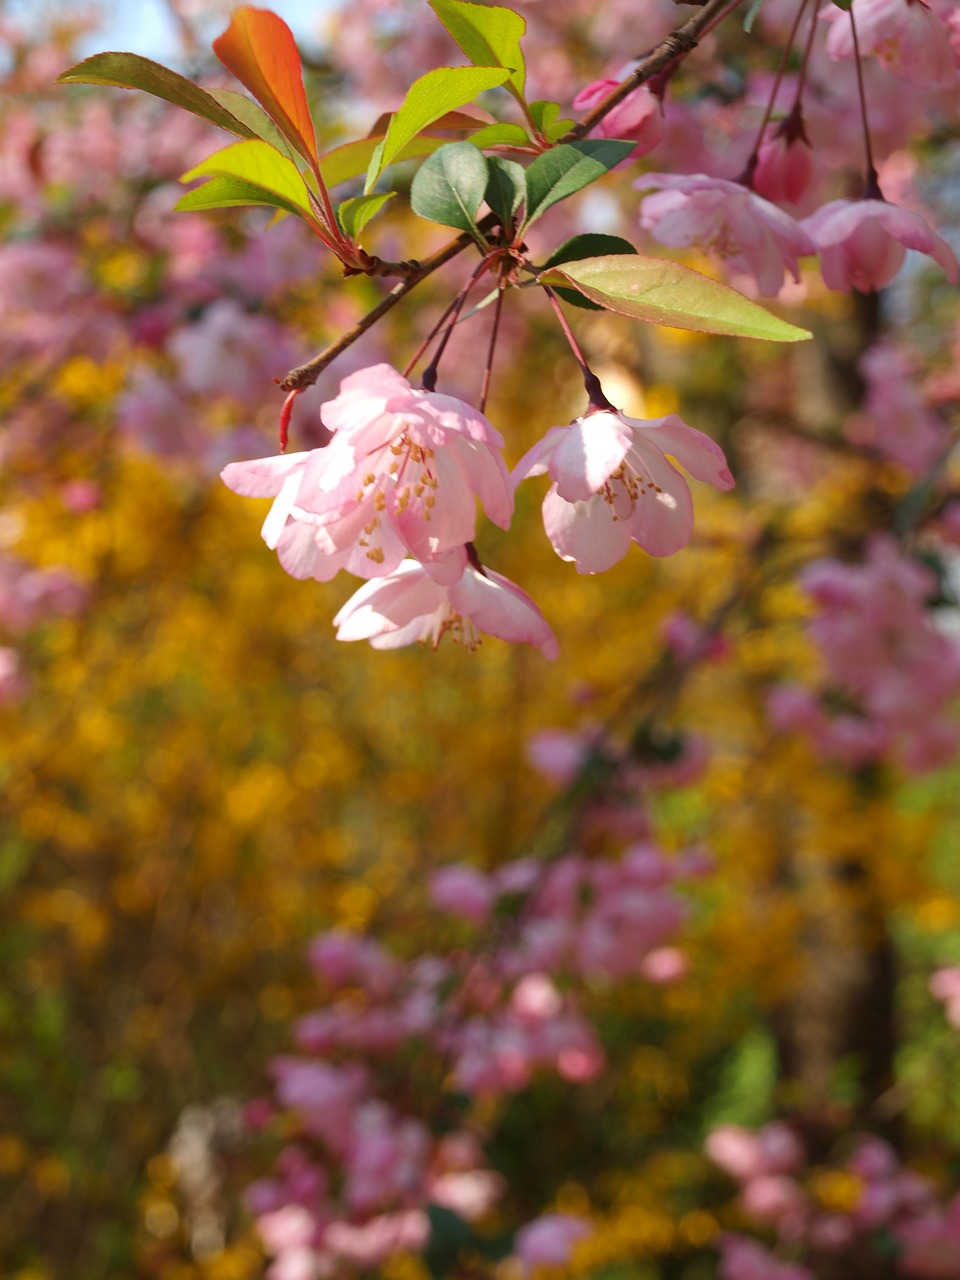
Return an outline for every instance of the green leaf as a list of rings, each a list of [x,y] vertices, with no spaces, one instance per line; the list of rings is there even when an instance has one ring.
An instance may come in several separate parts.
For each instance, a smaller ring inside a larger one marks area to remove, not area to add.
[[[144,91],[181,107],[219,127],[242,138],[255,138],[255,130],[225,107],[213,95],[179,74],[151,60],[132,53],[106,52],[90,57],[59,75],[58,83],[83,83],[100,84]]]
[[[366,174],[372,156],[383,138],[374,136],[360,139],[342,145],[320,157],[321,174],[328,188]],[[431,154],[448,143],[444,139],[421,135],[405,146],[398,155],[393,158],[395,163]]]
[[[526,30],[526,21],[521,15],[508,8],[493,5],[470,3],[465,0],[430,0],[431,7],[457,44],[473,65],[481,67],[498,66],[508,68],[513,72],[505,86],[519,102],[524,102],[525,65],[520,41]]]
[[[255,138],[232,144],[208,157],[181,177],[181,181],[188,182],[202,176],[221,175],[239,178],[271,192],[302,213],[312,216],[307,186],[297,166],[268,143]]]
[[[638,251],[631,243],[622,237],[601,233],[581,233],[568,240],[552,253],[544,265],[544,269],[564,263],[602,255],[636,255]],[[570,304],[587,310],[603,310],[602,306],[572,289],[557,287],[556,293]]]
[[[476,215],[487,189],[489,173],[487,157],[469,142],[458,142],[444,146],[424,162],[418,170],[411,185],[410,200],[414,212],[426,219],[469,232],[477,236]]]
[[[530,116],[539,132],[545,139],[551,143],[555,142],[573,127],[575,123],[573,120],[559,118],[560,108],[559,104],[546,100],[538,100],[529,105]]]
[[[513,161],[497,157],[489,157],[487,161],[489,168],[489,177],[484,197],[488,206],[500,219],[503,226],[510,226],[515,215],[526,197],[525,171],[521,165]]]
[[[438,68],[425,74],[413,83],[402,105],[392,118],[383,142],[374,152],[367,173],[364,194],[369,194],[383,169],[396,158],[406,145],[422,131],[445,114],[473,100],[479,93],[502,84],[509,77],[509,71],[502,68],[461,67],[457,68]]]
[[[532,147],[532,141],[526,130],[516,123],[500,122],[483,127],[469,136],[469,142],[480,149],[497,146],[517,146]]]
[[[215,208],[255,205],[267,205],[302,217],[302,210],[275,193],[255,184],[233,176],[221,175],[212,178],[201,186],[183,195],[174,207],[178,211],[197,211]]]
[[[535,158],[527,169],[527,226],[535,221],[551,206],[583,188],[603,175],[628,156],[635,146],[632,141],[607,139],[588,139],[579,142],[557,146]]]
[[[601,255],[550,268],[539,277],[547,284],[570,285],[605,309],[653,323],[702,332],[789,342],[811,338],[811,334],[780,319],[731,288],[673,261],[639,255]]]
[[[344,201],[336,208],[337,216],[343,231],[353,242],[357,242],[362,231],[367,224],[396,193],[390,192],[351,198]]]
[[[263,108],[255,101],[244,94],[230,88],[212,88],[207,91],[217,102],[251,130],[255,136],[270,144],[292,161],[296,154]]]
[[[850,11],[852,4],[852,0],[832,0],[835,6],[843,11],[848,12]]]

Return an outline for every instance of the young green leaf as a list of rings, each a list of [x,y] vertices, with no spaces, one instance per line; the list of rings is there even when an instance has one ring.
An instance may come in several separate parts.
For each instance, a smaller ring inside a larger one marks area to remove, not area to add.
[[[132,53],[105,52],[86,59],[57,76],[58,83],[90,83],[140,90],[172,103],[241,138],[253,138],[257,136],[255,129],[218,100],[215,96],[177,73],[151,60]]]
[[[487,189],[489,173],[487,157],[467,141],[445,145],[425,161],[418,170],[411,186],[410,200],[413,211],[423,218],[478,235],[476,216]]]
[[[601,233],[581,233],[568,240],[552,253],[544,265],[544,269],[564,263],[602,255],[634,255],[638,252],[632,244],[622,237]],[[601,306],[574,290],[557,286],[556,293],[570,304],[587,310],[603,310]]]
[[[499,122],[482,128],[469,136],[469,142],[480,149],[497,146],[532,147],[532,141],[526,130],[518,124],[509,122]]]
[[[515,162],[498,157],[488,157],[489,176],[484,197],[488,206],[500,219],[503,226],[509,226],[526,197],[525,171],[521,165]]]
[[[425,74],[413,83],[403,103],[391,120],[386,136],[371,158],[365,185],[365,193],[369,194],[383,169],[396,158],[405,146],[419,133],[447,113],[468,103],[480,93],[503,83],[511,73],[503,68],[460,67],[456,68],[438,68]]]
[[[220,175],[212,178],[201,186],[183,195],[174,207],[178,211],[197,211],[225,207],[256,205],[270,206],[302,217],[302,210],[275,193],[257,185],[233,176]]]
[[[271,192],[308,217],[312,216],[307,186],[297,166],[268,143],[255,139],[232,144],[208,157],[181,177],[181,181],[188,182],[202,176],[221,175],[236,177]]]
[[[605,309],[653,323],[701,332],[791,342],[811,338],[811,334],[780,319],[731,288],[670,260],[643,256],[618,254],[596,256],[550,268],[539,277],[546,284],[570,285]]]
[[[295,160],[296,153],[290,146],[280,131],[261,106],[255,101],[244,94],[230,88],[212,88],[207,91],[217,102],[251,130],[253,135],[270,144],[291,160]]]
[[[524,102],[525,65],[520,41],[526,30],[526,21],[521,15],[508,8],[494,5],[470,3],[465,0],[430,0],[431,7],[457,44],[474,66],[498,66],[509,68],[512,73],[505,86],[519,102]]]
[[[554,204],[566,198],[602,176],[630,154],[636,144],[625,140],[601,139],[589,139],[557,146],[535,158],[527,169],[527,212],[526,225],[530,225]]]
[[[320,157],[321,172],[326,186],[332,187],[366,173],[375,150],[382,142],[382,137],[367,137],[343,144]],[[404,147],[394,158],[395,162],[418,158],[430,154],[448,144],[444,139],[421,135]]]
[[[559,118],[560,108],[559,104],[546,100],[538,100],[528,105],[530,116],[542,136],[551,143],[556,141],[572,128],[575,122],[571,120]]]
[[[351,241],[357,243],[365,226],[396,193],[390,192],[351,198],[342,202],[336,209],[341,228]]]
[[[301,62],[294,38],[288,26],[279,16],[268,10],[243,6],[234,11],[228,29],[213,42],[213,50],[219,59],[253,95],[260,102],[283,135],[296,151],[312,164],[316,164],[317,152],[314,127],[303,86]]]

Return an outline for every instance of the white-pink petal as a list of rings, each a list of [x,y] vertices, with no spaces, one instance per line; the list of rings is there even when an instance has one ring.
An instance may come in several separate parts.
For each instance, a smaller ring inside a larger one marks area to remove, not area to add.
[[[567,430],[554,449],[548,470],[560,496],[567,501],[586,500],[603,487],[622,462],[631,444],[632,435],[629,426],[617,414],[604,411],[591,414],[574,422]]]

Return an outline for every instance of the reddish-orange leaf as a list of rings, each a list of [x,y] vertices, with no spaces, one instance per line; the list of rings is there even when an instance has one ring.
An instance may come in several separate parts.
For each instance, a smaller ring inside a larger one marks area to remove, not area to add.
[[[219,59],[262,105],[287,139],[313,165],[318,160],[314,128],[303,87],[301,62],[292,33],[286,23],[272,11],[251,7],[241,7],[234,12],[228,29],[213,43],[213,49]]]

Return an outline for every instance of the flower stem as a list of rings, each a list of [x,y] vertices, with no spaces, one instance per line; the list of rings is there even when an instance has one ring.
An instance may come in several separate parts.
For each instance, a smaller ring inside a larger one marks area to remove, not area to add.
[[[498,291],[495,306],[486,363],[484,371],[478,407],[481,413],[485,411],[489,390],[501,316],[504,293],[504,280],[501,278],[498,284]]]
[[[446,326],[436,350],[429,364],[423,372],[421,381],[424,389],[432,392],[435,388],[439,364],[463,306],[470,291],[476,282],[490,266],[490,256],[484,258],[471,274],[428,338],[424,347],[429,344],[444,325]],[[415,359],[419,358],[419,351]]]
[[[541,282],[541,286],[546,294],[569,345],[581,369],[589,401],[588,412],[598,410],[611,410],[615,408],[604,395],[599,380],[590,368],[562,310],[558,298],[551,287]]]
[[[874,162],[867,110],[862,68],[862,61],[852,4],[849,11],[857,75],[858,91],[864,135],[866,166],[866,176],[864,198],[873,199],[883,199]]]
[[[743,172],[737,180],[744,185],[752,189],[753,185],[753,176],[757,166],[760,148],[765,132],[770,120],[802,17],[808,5],[808,0],[801,0],[796,13],[780,62],[762,121],[754,145]]]

